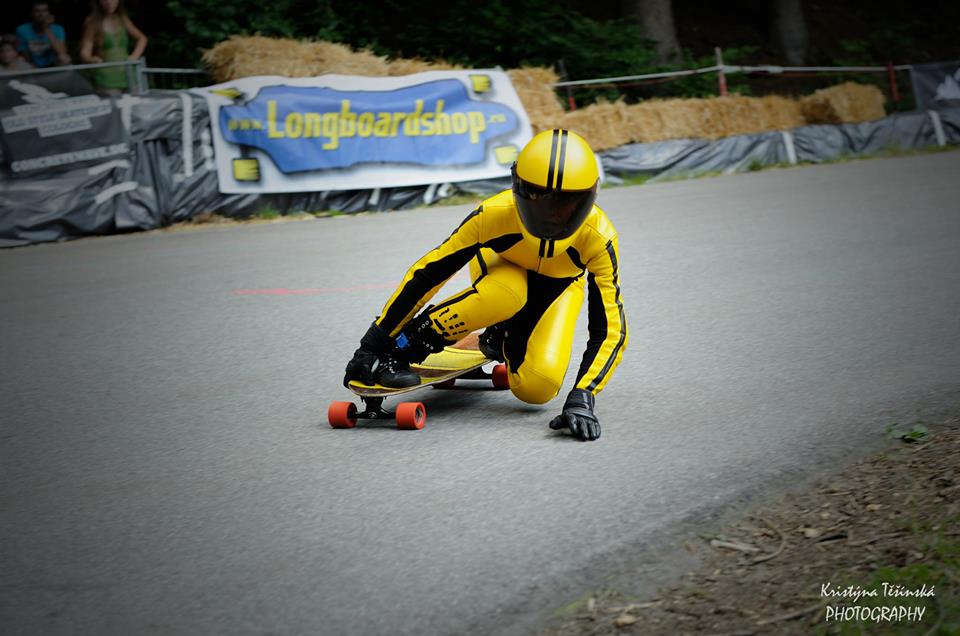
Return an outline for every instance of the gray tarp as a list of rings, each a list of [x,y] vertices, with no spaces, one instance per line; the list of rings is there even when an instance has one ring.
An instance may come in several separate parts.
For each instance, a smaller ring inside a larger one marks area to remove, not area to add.
[[[960,144],[960,108],[936,111],[896,114],[877,121],[855,124],[806,126],[787,131],[738,136],[715,140],[678,140],[641,144],[630,144],[601,152],[600,156],[608,179],[614,182],[638,176],[648,176],[654,181],[701,174],[742,172],[766,165],[802,162],[824,162],[848,156],[876,154],[896,150],[941,146],[937,130],[938,122],[944,144]],[[795,156],[790,156],[791,145]]]
[[[152,229],[189,219],[207,210],[242,219],[269,208],[278,212],[335,210],[350,212],[407,208],[431,201],[447,191],[436,186],[391,189],[266,195],[224,195],[219,193],[210,137],[208,111],[204,100],[183,92],[139,97],[124,96],[119,101],[133,150],[132,157],[21,178],[12,177],[8,169],[0,178],[0,248],[126,231]],[[184,153],[183,138],[190,140],[190,152]],[[190,111],[189,125],[184,129],[184,111]]]
[[[15,179],[7,170],[0,179],[0,248],[102,234],[161,227],[210,211],[241,218],[269,208],[278,212],[334,210],[350,212],[404,208],[431,202],[454,190],[447,185],[392,189],[265,195],[222,195],[218,190],[205,101],[183,92],[139,97],[124,96],[119,101],[134,153],[126,158]],[[632,144],[600,153],[605,172],[611,181],[638,175],[652,175],[657,179],[708,172],[737,172],[760,166],[791,161],[790,144],[798,161],[825,161],[841,156],[882,152],[892,147],[920,148],[938,145],[938,129],[944,143],[960,144],[960,109],[947,109],[934,116],[927,112],[894,115],[874,122],[836,126],[807,126],[788,132],[738,136],[717,140],[681,140],[647,144]],[[456,184],[456,190],[485,195],[509,187],[509,179]],[[184,111],[191,112],[185,128]],[[183,138],[190,144],[184,153]]]

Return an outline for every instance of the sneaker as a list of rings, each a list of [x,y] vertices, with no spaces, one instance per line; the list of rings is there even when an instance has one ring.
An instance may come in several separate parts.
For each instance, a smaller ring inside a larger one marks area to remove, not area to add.
[[[500,362],[504,362],[503,345],[506,332],[506,324],[502,322],[489,327],[479,336],[478,343],[479,350],[488,358]]]
[[[413,372],[410,368],[409,364],[400,352],[396,351],[392,351],[383,358],[376,370],[377,380],[380,385],[390,388],[404,388],[414,386],[420,384],[420,376]]]

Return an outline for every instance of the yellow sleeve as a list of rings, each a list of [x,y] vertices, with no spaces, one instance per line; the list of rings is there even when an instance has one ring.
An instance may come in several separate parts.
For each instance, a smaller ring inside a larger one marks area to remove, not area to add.
[[[588,342],[577,377],[576,388],[584,389],[596,395],[602,390],[620,362],[628,341],[627,325],[622,303],[618,271],[618,243],[615,236],[605,244],[603,249],[587,262],[588,278]]]
[[[469,215],[445,241],[418,260],[407,272],[402,282],[387,302],[376,322],[385,331],[392,337],[396,335],[437,292],[443,284],[473,258],[481,248],[482,205]]]

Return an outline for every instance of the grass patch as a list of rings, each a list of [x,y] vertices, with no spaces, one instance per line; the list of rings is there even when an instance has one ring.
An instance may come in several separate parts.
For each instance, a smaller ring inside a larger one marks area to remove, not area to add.
[[[251,219],[256,220],[275,220],[284,215],[278,210],[271,207],[267,207],[257,212],[251,216]]]

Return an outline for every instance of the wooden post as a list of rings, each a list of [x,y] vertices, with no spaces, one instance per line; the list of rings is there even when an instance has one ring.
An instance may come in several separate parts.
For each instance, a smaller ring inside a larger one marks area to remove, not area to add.
[[[565,87],[567,93],[568,103],[570,111],[576,111],[577,106],[573,96],[573,92],[570,86]],[[562,59],[558,61],[558,68],[560,71],[562,80],[564,81],[568,80],[566,69]]]
[[[722,51],[720,47],[715,47],[716,63],[719,68],[718,71],[718,81],[719,93],[722,98],[728,96],[727,82],[724,69],[724,65]]]
[[[894,67],[892,63],[888,61],[887,65],[891,94],[891,100],[894,102],[899,102],[900,100],[899,92],[897,86],[896,76]]]

